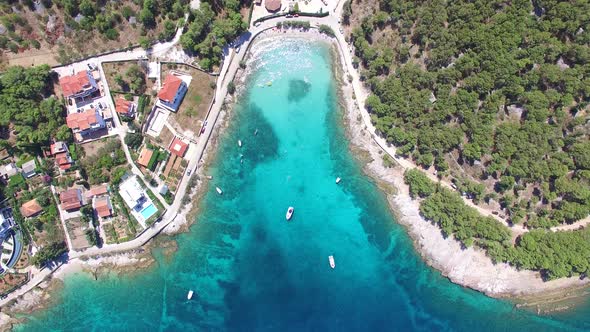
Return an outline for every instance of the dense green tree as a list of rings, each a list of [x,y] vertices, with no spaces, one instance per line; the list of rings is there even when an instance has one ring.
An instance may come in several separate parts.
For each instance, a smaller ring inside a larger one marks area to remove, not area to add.
[[[37,252],[32,258],[32,263],[39,268],[44,266],[45,264],[58,258],[62,255],[67,252],[68,248],[65,242],[54,242],[46,246],[40,248]]]
[[[125,141],[124,139],[126,145],[133,149],[137,149],[142,144],[143,140],[143,135],[140,133],[128,133],[125,138]]]
[[[397,147],[396,154],[414,159],[415,163],[427,167],[434,162],[437,167],[451,154],[459,156],[458,164],[466,163],[482,170],[475,177],[495,180],[496,189],[504,195],[514,187],[516,191],[545,188],[541,206],[553,211],[550,217],[569,222],[589,207],[587,201],[574,199],[572,195],[556,192],[552,184],[555,179],[564,177],[571,178],[590,167],[590,145],[584,125],[590,117],[582,111],[589,101],[590,29],[585,29],[589,15],[589,1],[544,1],[536,6],[544,9],[537,15],[532,15],[534,2],[518,0],[505,7],[494,1],[423,1],[398,0],[381,2],[370,11],[354,9],[367,5],[350,2],[345,5],[345,14],[354,17],[350,38],[362,65],[361,77],[372,91],[365,104],[379,135]],[[462,190],[477,201],[494,189],[474,184],[462,186]],[[526,215],[519,205],[512,208],[511,217]],[[590,185],[587,178],[580,179],[581,184]],[[456,164],[450,166],[462,172]],[[393,33],[395,38],[384,37]]]
[[[408,169],[404,174],[404,182],[409,185],[410,193],[412,198],[420,197],[424,198],[429,196],[435,192],[436,188],[434,183],[428,179],[428,177],[422,172],[416,169]]]
[[[10,67],[0,78],[0,101],[3,106],[3,110],[0,114],[0,127],[7,127],[12,124],[17,139],[15,147],[26,150],[35,150],[49,143],[50,139],[56,136],[64,121],[64,110],[62,104],[56,99],[52,97],[46,98],[52,91],[49,67],[45,65],[26,69],[19,67]]]
[[[145,90],[146,87],[145,74],[142,70],[138,65],[133,65],[128,68],[125,74],[129,81],[129,88],[136,94],[142,94]]]
[[[153,28],[155,24],[155,16],[153,12],[148,9],[145,8],[140,11],[139,16],[139,20],[145,27],[149,28]]]
[[[189,26],[187,31],[183,34],[180,41],[183,48],[190,52],[195,53],[202,59],[198,62],[204,70],[210,70],[221,63],[222,49],[226,44],[235,40],[238,35],[247,29],[247,24],[243,19],[239,11],[239,2],[235,1],[226,1],[227,8],[224,8],[224,14],[216,17],[216,13],[208,3],[202,3],[199,9],[193,12],[193,19]]]
[[[95,12],[96,12],[96,7],[94,1],[90,0],[81,0],[79,7],[80,13],[85,16],[94,16]]]

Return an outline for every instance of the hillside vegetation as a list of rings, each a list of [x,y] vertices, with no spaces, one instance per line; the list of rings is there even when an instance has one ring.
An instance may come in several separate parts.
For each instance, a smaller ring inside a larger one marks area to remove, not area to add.
[[[208,71],[220,64],[222,55],[222,50],[225,45],[234,41],[236,37],[248,28],[248,24],[241,15],[240,10],[243,6],[247,6],[252,1],[245,1],[242,3],[238,0],[215,0],[208,2],[202,2],[199,9],[192,12],[190,25],[181,38],[181,43],[184,49],[190,53],[197,55],[200,59],[199,63],[200,67]]]
[[[53,92],[53,84],[49,66],[45,65],[26,69],[21,67],[10,67],[0,78],[0,102],[3,106],[0,115],[0,147],[10,150],[16,150],[34,153],[40,151],[41,146],[48,146],[51,138],[55,138],[59,140],[67,140],[71,138],[71,131],[65,124],[65,111],[61,101],[52,96]]]
[[[119,49],[140,43],[145,47],[157,40],[167,40],[172,38],[188,7],[188,0],[124,0],[116,1],[98,0],[44,0],[40,1],[26,0],[9,0],[0,2],[0,24],[7,30],[0,34],[0,49],[9,59],[23,61],[23,65],[53,62],[55,57],[57,62],[65,63],[90,54],[95,54],[114,49]],[[30,57],[36,57],[37,61],[26,61]]]
[[[495,262],[505,262],[522,269],[535,270],[540,272],[543,278],[547,280],[578,275],[587,276],[590,272],[590,230],[586,229],[582,230],[554,232],[542,230],[533,230],[524,234],[516,239],[516,244],[511,242],[511,233],[509,229],[491,217],[484,217],[473,208],[467,206],[458,194],[448,189],[442,188],[431,181],[421,172],[415,169],[406,171],[404,175],[404,180],[410,187],[410,194],[415,198],[419,197],[424,198],[420,203],[420,212],[427,219],[438,225],[445,236],[452,236],[466,247],[476,245],[485,250],[487,255]]]
[[[344,22],[352,25],[350,39],[355,47],[356,63],[361,66],[362,77],[371,89],[366,105],[380,134],[397,147],[397,154],[411,158],[424,168],[435,167],[440,176],[451,176],[461,191],[478,202],[499,202],[503,211],[512,223],[521,223],[530,228],[546,228],[583,219],[590,214],[590,143],[588,139],[590,88],[590,5],[588,1],[525,0],[505,1],[494,0],[452,1],[380,0],[376,3],[353,0],[345,3]]]

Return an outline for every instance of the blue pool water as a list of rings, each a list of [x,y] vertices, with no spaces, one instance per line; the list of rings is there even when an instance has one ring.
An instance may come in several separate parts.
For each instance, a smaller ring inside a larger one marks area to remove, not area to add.
[[[157,208],[155,207],[153,203],[143,209],[140,213],[144,219],[145,221],[157,212]]]
[[[567,331],[590,329],[590,306],[586,303],[575,310],[551,316],[540,316],[517,309],[509,302],[493,299],[453,284],[423,263],[403,228],[396,223],[388,209],[386,200],[373,182],[362,174],[361,167],[349,152],[335,90],[329,50],[324,44],[295,38],[262,41],[248,66],[252,73],[227,130],[221,137],[214,166],[206,172],[214,176],[202,201],[196,221],[188,233],[177,236],[178,250],[168,257],[155,250],[156,264],[141,273],[105,275],[96,281],[90,275],[80,274],[66,278],[63,290],[55,294],[56,302],[47,309],[30,316],[28,322],[18,327],[20,331],[409,331]],[[291,222],[285,221],[285,211],[289,205],[297,209]],[[329,269],[328,255],[335,255],[336,269]],[[193,299],[187,302],[186,295],[189,289],[196,291]],[[215,186],[223,188],[223,196],[215,192]],[[344,179],[338,186],[334,181],[336,176]],[[243,140],[242,148],[237,147],[237,140]]]

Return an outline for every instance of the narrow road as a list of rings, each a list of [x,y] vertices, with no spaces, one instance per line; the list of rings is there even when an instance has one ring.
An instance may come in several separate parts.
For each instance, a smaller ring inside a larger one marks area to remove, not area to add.
[[[351,75],[352,79],[352,87],[356,97],[355,99],[362,116],[363,121],[376,144],[393,159],[404,169],[419,169],[432,181],[450,189],[454,190],[448,181],[439,179],[434,174],[423,171],[412,162],[406,159],[397,157],[395,147],[387,143],[385,139],[376,134],[377,130],[372,123],[370,115],[365,107],[365,101],[369,93],[360,80],[359,72],[353,68],[352,61],[352,56],[345,39],[344,34],[340,32],[340,25],[337,21],[341,14],[344,2],[341,2],[335,10],[335,15],[327,17],[322,23],[328,25],[334,30],[339,47],[340,47],[342,60],[346,67],[346,71],[345,75]],[[514,234],[518,235],[526,232],[527,230],[520,227],[511,227],[509,223],[504,219],[477,205],[465,196],[461,196],[465,204],[475,209],[482,215],[492,217],[510,229]]]
[[[242,35],[241,53],[235,53],[231,48],[227,53],[219,73],[214,101],[206,119],[208,123],[203,134],[199,138],[193,156],[188,165],[186,170],[195,170],[202,156],[214,129],[223,105],[228,85],[233,79],[239,67],[239,63],[243,60],[252,41],[262,31],[275,27],[277,23],[292,20],[284,17],[280,17],[263,22],[257,27],[251,27],[247,34]],[[344,2],[339,1],[329,17],[319,18],[302,17],[294,20],[307,20],[313,25],[324,24],[330,26],[335,33],[343,63],[346,67],[346,75],[352,75],[352,85],[357,105],[361,111],[363,120],[374,140],[387,154],[395,160],[405,169],[418,168],[411,161],[396,157],[395,148],[391,146],[381,137],[375,134],[376,130],[371,121],[369,113],[365,110],[365,99],[368,93],[361,83],[358,73],[352,65],[352,57],[340,28],[339,20]],[[182,197],[186,191],[190,177],[186,172],[180,181],[177,190],[178,195],[171,205],[166,204],[160,194],[154,192],[167,209],[160,222],[154,224],[133,240],[119,244],[107,244],[100,248],[93,247],[82,251],[70,251],[67,260],[131,250],[142,246],[175,220],[181,207]],[[84,61],[97,64],[103,78],[104,74],[102,66],[103,62],[132,60],[148,56],[145,50],[137,48],[131,51],[118,52]],[[0,301],[0,306],[4,305],[9,301],[31,290],[60,266],[52,268],[45,268],[35,275],[27,284],[4,299]],[[178,42],[183,32],[179,30],[172,41],[153,48],[152,53],[163,54]],[[128,148],[123,142],[127,132],[121,129],[118,135],[122,142],[126,156],[132,168],[133,173],[141,176],[139,169],[134,165]],[[465,203],[479,211],[482,215],[490,216],[509,227],[508,223],[503,219],[476,205],[464,196]],[[590,218],[586,218],[582,222],[572,225],[553,227],[553,231],[578,228],[580,224],[590,224]],[[73,69],[71,65],[54,69],[61,75],[71,75]],[[439,182],[444,186],[451,188],[449,181],[441,181],[432,174],[424,172],[432,181]],[[514,234],[521,234],[527,231],[519,227],[510,227]],[[119,119],[115,116],[115,123],[117,128],[122,128]],[[104,84],[105,94],[111,94],[108,85]],[[113,101],[109,99],[109,106],[114,110]]]
[[[118,136],[121,142],[121,145],[124,152],[129,165],[131,166],[132,173],[136,175],[142,179],[146,182],[143,174],[136,165],[133,160],[129,148],[125,143],[125,139],[127,132],[122,125],[118,116],[115,111],[115,106],[112,98],[106,98],[110,108],[113,114],[113,119],[116,128],[112,130],[117,130]],[[106,77],[104,73],[103,66],[103,62],[99,61],[98,67],[100,74],[103,79],[103,88],[105,96],[111,96],[110,89],[106,81]],[[146,187],[155,195],[165,208],[169,208],[169,206],[164,199],[157,190],[153,190],[149,183],[146,183]]]

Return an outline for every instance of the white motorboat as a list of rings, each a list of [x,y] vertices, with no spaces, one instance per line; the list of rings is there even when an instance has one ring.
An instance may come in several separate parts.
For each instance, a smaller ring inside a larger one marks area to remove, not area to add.
[[[187,295],[187,299],[190,300],[192,299],[194,293],[193,290],[189,290],[188,294]]]
[[[256,129],[254,133],[254,135],[257,135],[258,131],[258,129]]]
[[[294,212],[294,208],[293,207],[289,207],[286,214],[286,220],[290,220],[291,219]]]
[[[238,140],[238,146],[241,147],[242,145],[242,141],[240,140]]]
[[[335,183],[336,181],[336,184],[340,183],[341,179],[340,177],[337,177]]]
[[[224,192],[218,187],[216,187],[216,190],[219,195],[220,195]]]
[[[333,269],[335,268],[335,263],[334,256],[332,255],[330,255],[329,258],[330,267]]]

